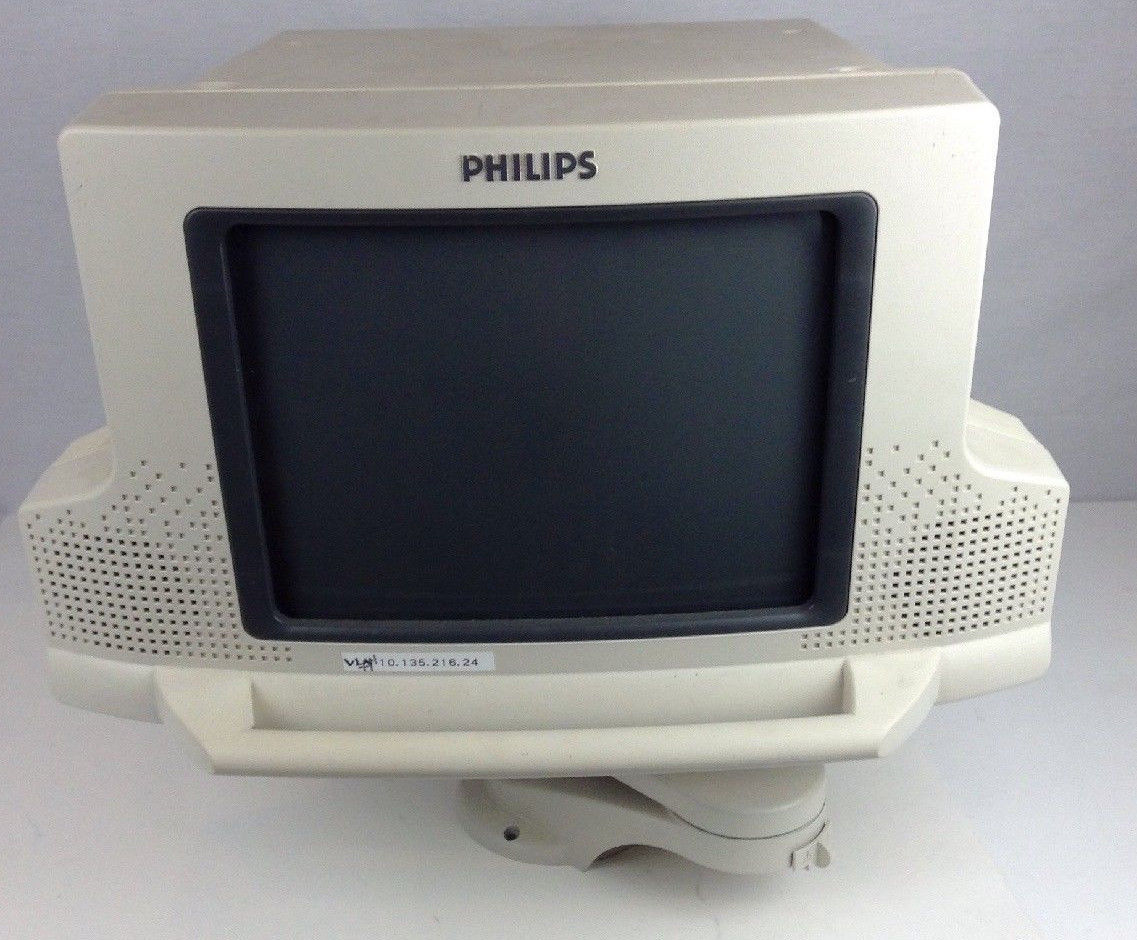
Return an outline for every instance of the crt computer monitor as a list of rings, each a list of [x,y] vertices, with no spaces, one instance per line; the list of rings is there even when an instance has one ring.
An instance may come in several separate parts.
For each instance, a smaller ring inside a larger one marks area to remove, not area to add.
[[[185,87],[108,94],[63,130],[59,149],[108,424],[65,450],[21,507],[22,526],[48,624],[50,680],[62,701],[109,713],[176,724],[211,769],[238,774],[444,774],[461,778],[466,825],[484,844],[522,859],[583,864],[621,843],[659,844],[721,869],[768,870],[823,863],[825,761],[884,754],[917,725],[931,705],[1038,677],[1048,664],[1050,615],[1068,488],[1052,459],[1017,420],[969,399],[995,161],[998,113],[963,74],[945,69],[890,69],[806,20],[622,27],[285,33]]]

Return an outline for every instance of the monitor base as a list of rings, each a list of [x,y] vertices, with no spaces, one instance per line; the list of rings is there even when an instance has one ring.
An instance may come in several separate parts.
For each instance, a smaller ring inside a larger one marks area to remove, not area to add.
[[[497,854],[528,863],[572,866],[584,870],[598,860],[631,845],[646,845],[670,851],[708,868],[737,873],[765,874],[827,866],[830,856],[823,843],[827,821],[824,766],[815,764],[729,772],[519,780],[463,780],[460,784],[461,817],[464,828],[474,840]]]

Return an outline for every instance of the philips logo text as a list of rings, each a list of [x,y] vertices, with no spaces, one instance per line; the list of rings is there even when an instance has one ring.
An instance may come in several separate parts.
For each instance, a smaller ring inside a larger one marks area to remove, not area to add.
[[[465,154],[461,158],[462,181],[517,182],[558,181],[570,178],[585,180],[593,178],[597,172],[594,151],[586,150],[578,153],[564,152],[518,153],[490,155]]]

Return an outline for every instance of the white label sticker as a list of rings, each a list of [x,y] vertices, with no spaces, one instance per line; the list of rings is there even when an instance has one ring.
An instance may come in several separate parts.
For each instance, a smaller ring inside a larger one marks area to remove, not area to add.
[[[485,651],[433,653],[420,651],[359,651],[342,653],[343,670],[347,672],[378,673],[414,673],[435,672],[458,673],[495,671],[494,653]]]

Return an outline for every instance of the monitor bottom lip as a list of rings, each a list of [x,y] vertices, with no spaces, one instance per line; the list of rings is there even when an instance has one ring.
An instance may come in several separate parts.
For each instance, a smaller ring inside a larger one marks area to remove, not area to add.
[[[825,673],[836,680],[831,707],[807,709],[787,695],[783,715],[766,706],[751,718],[621,726],[617,715],[603,727],[582,726],[567,715],[564,723],[525,727],[526,687],[511,689],[508,676],[460,676],[471,703],[494,689],[496,714],[456,716],[423,703],[422,715],[407,717],[406,704],[383,687],[390,679],[125,663],[53,646],[47,653],[52,693],[62,702],[108,715],[173,724],[207,770],[218,773],[262,775],[522,777],[605,776],[621,772],[672,773],[737,769],[882,756],[899,746],[920,724],[933,704],[981,694],[1036,679],[1046,671],[1050,656],[1050,622],[1043,622],[997,635],[945,644],[777,664],[780,682],[800,671],[803,683]],[[338,704],[359,696],[374,690],[374,727],[344,728]],[[435,677],[403,677],[426,696]],[[291,718],[288,703],[304,703]],[[514,690],[518,700],[502,702]]]

